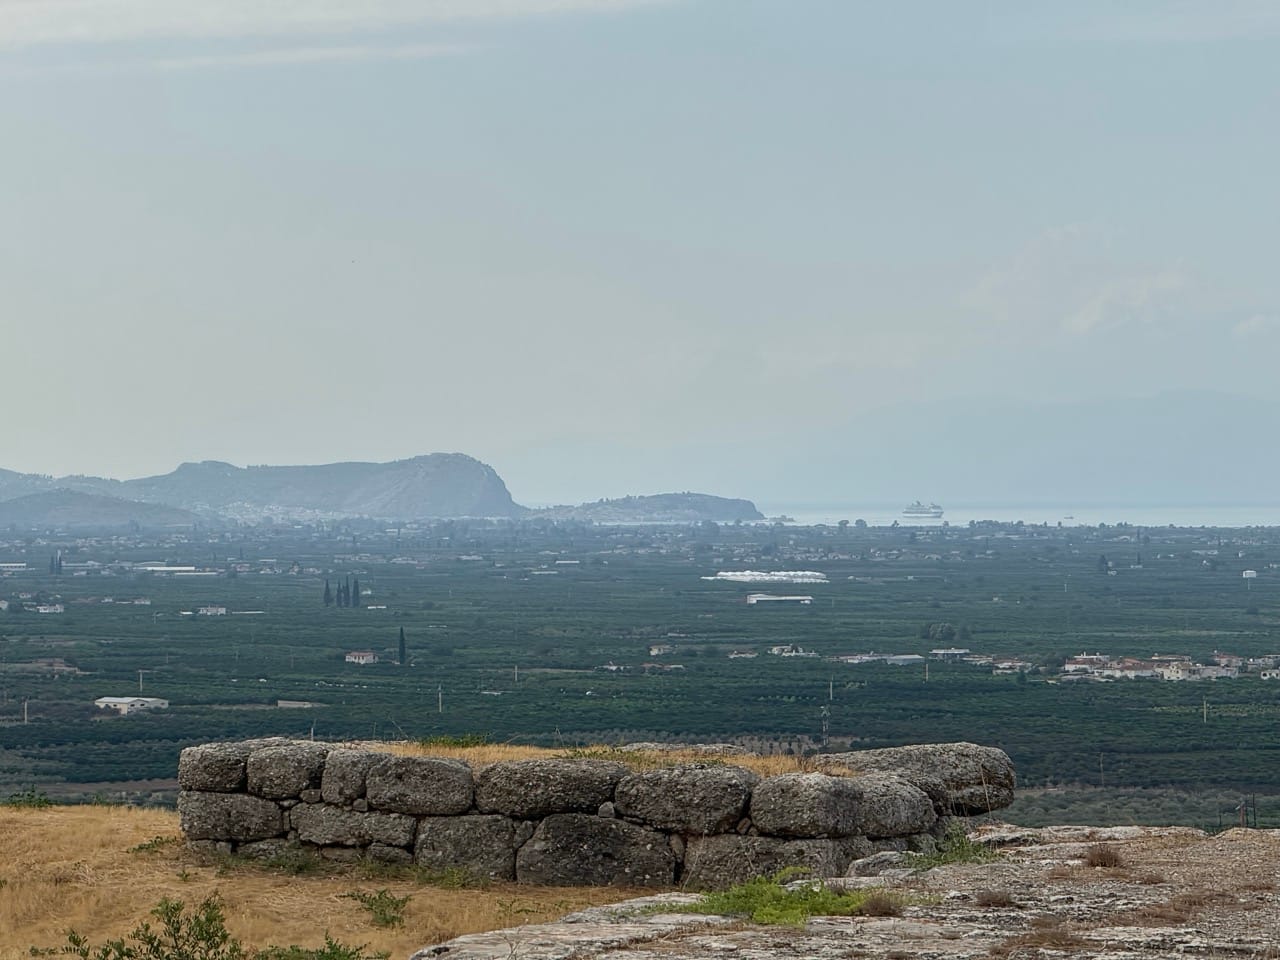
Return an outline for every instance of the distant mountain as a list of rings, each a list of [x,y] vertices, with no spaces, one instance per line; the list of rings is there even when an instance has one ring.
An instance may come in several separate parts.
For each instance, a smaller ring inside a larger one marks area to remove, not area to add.
[[[55,489],[0,502],[0,528],[79,530],[143,529],[152,530],[191,526],[201,520],[197,515],[189,511],[161,505],[138,502],[62,489]]]
[[[219,461],[185,463],[166,475],[123,481],[84,476],[58,478],[0,470],[0,502],[53,489],[183,508],[211,519],[224,518],[252,522],[269,518],[314,518],[369,517],[384,519],[479,516],[520,517],[526,510],[513,502],[504,482],[491,467],[466,455],[435,453],[387,463],[346,462],[311,466],[255,466],[243,468]]]
[[[653,522],[658,523],[712,521],[720,522],[753,521],[765,519],[752,502],[744,499],[732,499],[697,493],[669,493],[647,496],[631,496],[582,504],[578,506],[560,506],[537,511],[537,515],[557,519],[587,520],[599,523]]]
[[[140,500],[180,505],[190,509],[218,511],[245,520],[271,515],[361,516],[392,519],[414,519],[430,517],[516,517],[525,511],[513,501],[505,484],[493,468],[466,455],[435,453],[387,463],[347,462],[308,466],[254,466],[243,468],[216,461],[183,464],[169,474],[122,482],[121,494]]]
[[[60,516],[74,517],[76,525],[114,526],[122,516],[126,525],[147,515],[149,525],[190,524],[198,519],[210,524],[272,520],[314,520],[359,517],[393,520],[457,517],[519,518],[528,515],[599,522],[643,522],[756,521],[764,518],[751,501],[694,493],[673,493],[639,496],[532,511],[514,502],[502,478],[489,466],[467,455],[435,453],[387,463],[347,462],[305,466],[238,466],[218,461],[186,462],[167,474],[124,481],[79,475],[58,478],[0,470],[0,507],[21,502],[11,522],[58,526]],[[175,508],[173,516],[126,510],[121,504]]]

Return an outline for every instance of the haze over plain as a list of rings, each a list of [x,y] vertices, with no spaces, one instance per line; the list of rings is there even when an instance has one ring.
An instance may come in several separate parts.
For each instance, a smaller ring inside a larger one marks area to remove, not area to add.
[[[1274,270],[1280,10],[1265,2],[1080,4],[711,0],[454,0],[177,4],[151,0],[0,0],[0,111],[8,146],[0,155],[7,393],[23,412],[0,463],[14,470],[132,477],[169,471],[183,459],[285,464],[394,459],[459,449],[496,466],[520,502],[561,502],[688,488],[773,501],[1023,498],[1195,501],[1264,498],[1278,458],[1266,440],[1280,395],[1272,370],[1280,341],[1280,280]]]

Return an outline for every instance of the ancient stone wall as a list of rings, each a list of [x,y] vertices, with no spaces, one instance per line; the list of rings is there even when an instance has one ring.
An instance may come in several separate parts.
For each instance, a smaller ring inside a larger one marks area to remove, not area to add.
[[[277,739],[200,745],[182,751],[179,768],[181,826],[189,844],[249,856],[270,857],[296,845],[333,860],[371,859],[535,884],[720,887],[796,865],[822,876],[843,876],[852,861],[880,850],[929,850],[951,819],[1006,807],[1013,799],[1014,771],[1001,750],[966,743],[917,746],[823,756],[820,763],[854,771],[855,776],[797,773],[764,778],[744,768],[714,761],[636,771],[608,760],[539,758],[473,767],[457,759],[400,756],[313,742]]]

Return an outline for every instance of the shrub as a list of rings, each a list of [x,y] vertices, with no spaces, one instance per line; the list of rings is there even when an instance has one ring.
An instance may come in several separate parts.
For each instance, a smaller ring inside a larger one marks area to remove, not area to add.
[[[11,794],[4,800],[4,805],[9,807],[38,809],[52,806],[52,800],[42,791],[37,790],[33,784],[25,789]]]
[[[395,897],[388,889],[384,888],[373,892],[355,891],[342,895],[360,903],[370,914],[374,924],[382,927],[401,926],[404,921],[404,910],[411,896]]]
[[[932,853],[907,853],[907,863],[915,869],[925,870],[938,866],[957,863],[984,863],[996,860],[1000,856],[989,846],[970,840],[963,828],[957,824],[951,824]]]
[[[67,933],[67,944],[60,948],[30,948],[32,957],[65,956],[79,957],[83,960],[387,960],[387,953],[365,954],[363,946],[346,945],[325,935],[325,945],[320,948],[270,946],[264,950],[250,952],[226,930],[223,906],[214,894],[200,902],[191,913],[187,913],[183,901],[164,898],[151,912],[158,922],[158,929],[145,920],[123,939],[110,940],[96,948],[74,930]]]
[[[1124,858],[1117,848],[1104,844],[1093,844],[1086,849],[1084,858],[1086,866],[1101,868],[1119,868],[1125,865]]]

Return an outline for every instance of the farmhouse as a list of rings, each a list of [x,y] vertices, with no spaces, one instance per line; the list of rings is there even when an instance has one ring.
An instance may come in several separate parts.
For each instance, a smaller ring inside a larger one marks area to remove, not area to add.
[[[101,709],[112,709],[123,715],[147,710],[164,709],[169,708],[169,701],[165,699],[148,697],[119,697],[107,696],[98,698],[94,701],[95,705]]]
[[[345,662],[363,665],[373,664],[378,662],[378,655],[371,651],[350,651],[345,656]]]
[[[755,605],[761,603],[811,604],[814,597],[806,595],[774,595],[759,593],[747,595],[746,602],[750,605]]]

